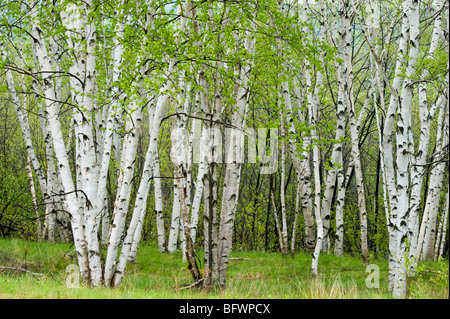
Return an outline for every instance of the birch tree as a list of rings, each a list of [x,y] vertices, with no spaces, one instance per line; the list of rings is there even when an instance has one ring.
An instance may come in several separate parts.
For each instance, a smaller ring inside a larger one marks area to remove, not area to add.
[[[417,155],[413,156],[413,160],[411,184],[411,201],[410,205],[411,209],[410,215],[408,220],[410,247],[410,258],[417,258],[416,251],[419,228],[419,222],[420,202],[422,186],[425,169],[426,157],[427,159],[430,137],[430,127],[431,121],[436,111],[444,101],[444,97],[442,95],[437,102],[429,108],[427,94],[427,86],[424,82],[420,82],[418,91],[419,99],[420,133],[420,140]],[[441,27],[442,20],[441,15],[438,15],[434,22],[433,32],[428,53],[428,58],[432,59],[439,41],[439,34],[442,32]],[[429,71],[426,67],[421,75],[423,80],[429,75]],[[442,2],[437,0],[436,5],[437,9],[442,8]]]
[[[138,249],[142,241],[155,241],[160,252],[181,250],[196,289],[226,288],[230,254],[235,247],[270,250],[279,246],[283,255],[296,253],[297,243],[312,254],[311,274],[318,276],[320,252],[339,255],[361,249],[363,263],[368,263],[371,250],[389,257],[389,288],[395,298],[406,297],[408,275],[413,275],[420,259],[442,255],[448,216],[448,193],[445,158],[448,154],[448,5],[442,0],[423,2],[404,0],[399,8],[392,3],[376,1],[274,1],[202,2],[185,0],[172,5],[156,1],[75,1],[9,3],[1,8],[15,8],[10,19],[1,18],[1,75],[8,93],[5,105],[17,115],[18,132],[25,147],[15,163],[31,193],[28,216],[39,223],[38,239],[73,240],[84,284],[119,288],[127,271],[127,263],[138,260]],[[196,257],[198,246],[204,249],[203,265]]]
[[[377,80],[380,93],[382,97],[380,77],[382,77],[389,88],[391,95],[384,128],[382,141],[383,147],[384,175],[389,202],[388,222],[390,241],[390,287],[395,297],[404,297],[406,293],[406,278],[408,270],[406,264],[407,255],[408,229],[413,245],[415,245],[414,233],[416,216],[415,212],[409,213],[417,204],[417,199],[410,199],[407,189],[411,188],[409,169],[413,163],[410,155],[413,149],[413,139],[411,129],[411,118],[413,87],[413,80],[416,73],[416,66],[419,53],[419,6],[417,1],[404,1],[402,9],[402,29],[398,49],[395,76],[391,83],[382,68],[380,57],[384,54],[377,50],[367,36],[365,28],[363,31],[376,64]],[[417,174],[417,168],[414,168],[412,176],[413,188],[417,193],[421,179]],[[427,125],[422,119],[422,133],[420,145],[425,148],[427,138],[426,129]],[[424,86],[420,90],[419,98],[423,116],[428,111],[424,105]],[[394,130],[394,122],[396,118],[395,136],[396,148],[395,161],[393,152]],[[406,62],[404,77],[400,70]],[[404,60],[408,50],[408,60]]]
[[[348,35],[344,39],[345,44],[340,51],[344,55],[343,57],[345,69],[341,74],[344,87],[344,100],[345,100],[349,117],[350,133],[352,144],[352,156],[358,195],[358,205],[360,216],[361,251],[364,265],[369,263],[369,255],[367,239],[367,219],[366,204],[362,170],[360,158],[359,141],[359,134],[357,126],[357,118],[355,112],[355,104],[353,95],[353,69],[351,60],[350,41],[349,35],[350,33],[350,2],[344,2],[340,22],[342,22],[345,31],[341,33]]]
[[[308,108],[309,122],[312,128],[311,133],[312,140],[314,141],[312,150],[313,156],[312,155],[314,180],[314,200],[313,204],[316,223],[316,244],[313,255],[312,264],[312,274],[317,277],[318,273],[318,261],[320,252],[322,248],[322,244],[324,233],[323,226],[323,222],[320,210],[321,206],[321,187],[319,167],[319,148],[317,144],[318,136],[316,126],[318,122],[318,116],[319,94],[323,81],[323,75],[321,71],[317,71],[316,78],[316,83],[313,87],[312,80],[312,76],[309,62],[306,63],[305,73],[307,94]],[[325,40],[325,8],[322,1],[320,8],[320,36],[319,41],[324,42]],[[303,22],[307,21],[307,9],[306,0],[303,3]],[[324,59],[324,53],[321,49],[319,58],[323,63]],[[304,32],[307,32],[307,28],[304,26]]]

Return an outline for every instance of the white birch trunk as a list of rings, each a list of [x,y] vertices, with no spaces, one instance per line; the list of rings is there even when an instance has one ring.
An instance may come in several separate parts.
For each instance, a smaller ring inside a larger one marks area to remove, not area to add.
[[[138,224],[133,241],[133,247],[130,251],[134,252],[131,256],[132,261],[135,257],[135,253],[139,244],[142,227],[143,217],[145,213],[151,178],[155,181],[155,211],[157,214],[157,223],[159,223],[157,227],[161,228],[162,214],[162,196],[160,184],[159,164],[157,144],[161,121],[166,111],[169,101],[168,91],[171,87],[170,79],[167,78],[167,80],[163,86],[157,101],[150,127],[150,143],[146,155],[141,180],[136,197],[133,214],[137,214],[142,216],[141,222]],[[165,251],[164,237],[164,233],[161,234],[159,229],[158,234],[158,247],[160,251]],[[173,62],[170,63],[168,73],[170,74],[173,70]],[[159,185],[157,182],[159,179]]]
[[[146,211],[146,198],[143,204],[144,199],[143,188],[146,185],[141,182],[138,192],[136,196],[136,200],[133,212],[133,217],[136,211],[139,213],[138,223],[136,227],[135,232],[132,239],[131,247],[128,258],[128,261],[134,262],[136,258],[137,252],[141,238],[143,224]],[[151,179],[155,176],[151,167],[150,168],[151,157],[151,153],[147,152],[145,161],[144,166],[144,170],[143,174],[146,173],[147,182],[150,183]],[[151,104],[148,111],[149,115],[149,123],[153,123],[155,108],[153,104]],[[149,167],[147,174],[145,167]],[[148,194],[148,188],[145,195],[146,197]]]
[[[311,182],[310,153],[308,148],[311,143],[311,137],[307,134],[302,134],[302,142],[301,163],[299,175],[299,183],[301,183],[300,190],[300,194],[303,216],[305,224],[305,246],[308,251],[312,251],[315,246],[315,240],[316,238],[314,220],[312,199]],[[309,119],[302,110],[302,98],[297,79],[294,76],[294,92],[296,97],[298,109],[298,117],[300,122],[305,122],[310,125]],[[293,163],[297,162],[293,158]],[[291,151],[292,149],[292,142],[291,144]]]
[[[445,166],[445,162],[439,162],[431,172],[430,181],[427,198],[425,205],[422,222],[420,229],[416,251],[416,258],[423,260],[427,258],[431,236],[433,229],[433,225],[436,221],[438,209],[440,201],[440,195],[443,184]],[[435,159],[443,156],[443,147],[448,144],[448,135],[445,129],[448,125],[448,102],[445,107],[441,107],[439,115],[438,124],[436,148],[435,152],[436,156]]]
[[[54,242],[57,231],[59,233],[61,241],[68,242],[70,239],[69,225],[70,227],[68,216],[61,202],[64,198],[58,195],[61,190],[58,174],[55,167],[54,162],[53,148],[50,133],[47,131],[46,118],[42,105],[41,104],[38,110],[40,118],[41,129],[45,137],[45,141],[47,164],[47,181],[48,193],[51,194],[51,198],[52,204],[46,208],[46,219],[47,223],[48,241]],[[62,51],[54,36],[51,36],[49,40],[49,53],[51,54],[55,70],[56,73],[61,71],[60,63]],[[62,77],[57,77],[54,81],[55,96],[58,102],[62,100]],[[53,20],[56,22],[57,16],[56,14]]]
[[[342,101],[345,103],[349,118],[351,143],[352,147],[352,156],[358,196],[358,205],[360,216],[361,251],[364,265],[369,263],[369,256],[367,238],[367,217],[364,188],[359,146],[359,134],[357,124],[353,93],[353,71],[351,51],[350,18],[350,8],[349,3],[341,2],[342,7],[340,11],[340,49],[344,63],[340,73],[341,77],[343,96]]]
[[[207,171],[207,167],[204,160],[204,148],[206,136],[206,130],[202,130],[201,126],[195,124],[202,124],[199,122],[195,122],[193,129],[192,128],[193,132],[191,136],[191,143],[194,143],[198,137],[196,132],[201,133],[199,151],[199,163],[198,168],[197,179],[195,183],[195,191],[192,205],[191,220],[191,235],[193,243],[195,244],[196,240],[197,227],[199,218],[199,213],[201,202],[203,197],[203,193],[204,185],[203,180],[206,176]],[[194,152],[192,156],[195,160],[197,156]]]
[[[338,171],[341,170],[338,163],[342,157],[342,141],[345,137],[346,117],[346,111],[348,98],[352,84],[349,77],[351,70],[351,62],[348,49],[352,48],[351,47],[350,18],[350,12],[348,6],[344,6],[343,2],[340,2],[339,30],[338,47],[340,57],[344,62],[336,66],[336,70],[338,81],[338,93],[336,113],[337,120],[335,138],[338,142],[334,143],[331,159],[331,169],[327,171],[324,195],[322,201],[322,206],[321,210],[324,227],[325,236],[322,248],[323,252],[328,252],[330,243],[328,234],[330,226],[330,213],[332,197],[335,192],[335,188]]]
[[[157,234],[159,251],[161,252],[165,251],[165,231],[163,214],[162,195],[162,189],[160,179],[154,179],[155,184],[155,211],[157,227]],[[182,33],[185,29],[187,24],[187,17],[182,16],[175,32],[175,36]],[[191,14],[191,5],[189,0],[186,0],[183,5],[178,7],[178,14],[182,15],[182,11],[185,11]],[[153,170],[155,175],[159,177],[159,157],[157,152],[154,152],[154,157]],[[169,70],[171,71],[175,62],[176,61],[170,61]],[[184,205],[181,202],[180,205]],[[175,41],[178,42],[177,38]]]
[[[281,239],[283,243],[282,247],[281,252],[283,256],[287,255],[288,249],[287,224],[286,215],[285,192],[285,170],[286,162],[285,139],[285,133],[284,116],[280,109],[280,118],[281,140],[281,170],[280,193],[280,197],[281,209],[282,217],[281,215],[282,227],[282,235]],[[290,95],[288,99],[290,102]]]
[[[77,190],[82,190],[78,209],[84,213],[85,238],[87,245],[91,285],[96,286],[101,285],[102,275],[101,260],[97,235],[99,220],[94,204],[97,197],[97,188],[98,168],[96,157],[93,122],[94,96],[96,85],[96,56],[95,52],[96,42],[96,28],[94,22],[88,22],[88,14],[93,6],[92,1],[85,1],[82,9],[70,3],[61,14],[63,23],[66,28],[66,34],[69,38],[68,44],[74,55],[70,69],[71,74],[70,83],[72,91],[72,99],[80,108],[74,112],[76,151]]]
[[[106,277],[107,273],[106,270],[108,269],[105,264],[105,284],[107,280],[111,280],[111,286],[118,288],[124,276],[126,265],[130,259],[134,261],[135,257],[136,257],[137,247],[135,252],[132,251],[133,247],[133,241],[136,235],[138,226],[141,225],[145,214],[145,207],[143,211],[133,210],[133,214],[124,239],[117,266],[111,266],[111,268],[115,267],[114,271],[108,272],[109,277]],[[131,138],[134,139],[126,150],[128,154],[131,148],[133,153],[131,158],[134,160],[136,153],[136,147],[133,143],[137,143],[142,121],[142,110],[138,102],[137,110],[132,113],[133,123],[137,124],[132,133],[137,135]],[[127,190],[125,194],[129,193],[132,190]],[[108,249],[107,262],[109,255],[109,245]],[[117,250],[115,253],[114,260],[117,255]],[[112,230],[110,240],[113,235],[113,231]],[[128,142],[126,137],[124,143]],[[126,209],[128,211],[128,204]],[[140,238],[140,232],[139,234],[139,240]]]
[[[120,168],[121,166],[122,181],[118,191],[114,206],[113,219],[111,231],[108,243],[107,256],[106,254],[104,279],[106,287],[113,283],[112,281],[116,271],[116,260],[121,238],[124,230],[126,217],[127,216],[132,184],[132,180],[134,173],[135,161],[142,117],[141,108],[134,103],[131,103],[132,113],[130,117],[128,118],[126,127],[127,133],[124,140],[124,144],[126,147],[122,155]]]
[[[102,224],[102,243],[107,244],[109,235],[111,231],[110,219],[107,202],[107,183],[109,167],[112,155],[113,148],[117,161],[120,161],[122,153],[121,146],[121,137],[118,132],[122,127],[120,101],[123,95],[117,85],[112,85],[111,93],[113,98],[109,109],[103,109],[102,122],[106,122],[105,131],[101,134],[102,146],[101,156],[99,159],[99,168],[97,186],[96,209],[101,216]],[[124,48],[121,40],[124,32],[124,23],[120,22],[115,26],[114,50],[112,56],[112,79],[110,78],[109,82],[114,84],[120,82],[122,75],[121,68],[123,60]]]
[[[406,48],[408,37],[409,23],[408,16],[404,13],[402,21],[402,28],[397,55],[397,59],[395,71],[396,75],[390,87],[392,90],[388,109],[386,113],[386,117],[383,132],[383,146],[382,150],[384,158],[384,165],[386,189],[388,194],[389,204],[389,220],[387,221],[389,232],[389,290],[392,290],[394,286],[395,276],[397,265],[397,257],[398,253],[396,247],[397,233],[394,226],[397,224],[398,214],[397,192],[395,175],[393,149],[394,137],[394,123],[399,101],[399,94],[401,83],[400,71],[404,63],[405,59]],[[377,70],[381,73],[381,66],[377,60]]]
[[[318,140],[318,136],[316,126],[318,122],[318,110],[319,100],[318,96],[323,80],[323,74],[319,71],[317,72],[316,79],[316,86],[312,88],[312,82],[309,63],[306,62],[305,76],[306,78],[307,94],[309,117],[310,125],[312,126],[311,135],[314,143],[313,148],[313,162],[314,184],[314,213],[317,227],[316,244],[312,257],[312,276],[318,276],[318,265],[319,255],[322,248],[323,235],[323,224],[320,210],[321,204],[321,200],[320,196],[321,192],[320,173],[319,171],[320,159],[319,149],[317,143],[314,139]],[[323,3],[321,3],[321,18],[320,38],[319,40],[324,41],[325,37],[324,8]],[[303,2],[303,21],[307,22],[307,5],[305,0]],[[322,50],[320,50],[320,59],[323,61],[324,56]],[[305,34],[307,31],[306,26],[304,30]]]
[[[187,174],[185,183],[186,191],[185,203],[188,214],[191,209],[191,160],[192,144],[191,137],[187,129],[187,117],[184,115],[177,115],[176,118],[172,118],[172,125],[171,138],[172,142],[171,157],[180,160],[180,159],[176,152],[182,152],[183,156],[183,160],[179,164],[181,169],[187,172]],[[176,251],[177,247],[178,234],[180,229],[180,242],[184,257],[185,255],[184,226],[180,217],[180,203],[177,204],[178,199],[178,187],[176,179],[174,182],[174,196],[172,218],[169,236],[168,251],[172,252]],[[176,110],[177,114],[182,112],[186,114],[189,112],[190,94],[190,85],[185,82],[185,74],[180,77],[180,87],[182,91],[177,97],[177,101],[178,105]]]
[[[50,196],[49,201],[53,203],[49,205],[47,203],[46,215],[47,227],[48,239],[51,243],[55,241],[56,224],[57,216],[58,206],[60,206],[60,197],[55,194],[59,193],[57,172],[56,171],[53,160],[53,150],[50,144],[50,149],[47,149],[47,152],[52,152],[47,154],[47,182],[48,192]],[[65,235],[60,234],[62,238]],[[59,221],[60,223],[63,221]]]
[[[137,252],[141,239],[142,230],[144,219],[146,212],[146,208],[149,185],[151,178],[155,177],[153,167],[151,167],[152,157],[152,153],[148,151],[147,152],[145,159],[141,182],[139,186],[133,211],[133,217],[124,242],[124,248],[122,249],[121,256],[118,267],[123,276],[124,271],[127,261],[134,262],[136,258]],[[154,28],[155,10],[150,2],[150,4],[148,5],[144,28],[149,32]],[[151,137],[152,127],[154,123],[155,108],[154,104],[155,96],[147,95],[147,99],[151,101],[148,107],[148,114],[150,135]],[[145,64],[141,70],[141,82],[145,69]],[[116,276],[116,282],[121,280],[121,276]],[[158,128],[159,129],[161,119],[159,119]],[[146,95],[142,91],[141,95]],[[157,177],[160,178],[159,171]],[[161,107],[166,108],[165,104]],[[168,104],[168,100],[164,102]]]
[[[204,261],[205,277],[204,286],[209,287],[217,283],[219,262],[217,252],[218,244],[217,213],[217,147],[220,137],[217,133],[215,120],[217,120],[222,103],[220,90],[215,92],[216,97],[212,104],[208,97],[209,88],[201,70],[199,77],[199,83],[204,90],[199,94],[201,112],[204,118],[212,119],[212,121],[203,121],[201,146],[200,151],[200,165],[205,165],[205,172],[202,178],[204,193],[203,197],[204,201]],[[215,81],[220,81],[217,77]]]
[[[161,180],[158,176],[161,176],[160,172],[159,163],[159,157],[156,149],[153,165],[153,174],[159,178],[154,178],[155,202],[155,211],[157,227],[157,231],[158,247],[160,252],[165,252],[165,230],[163,214],[163,208],[162,189]]]
[[[81,274],[84,282],[90,283],[90,271],[86,244],[83,226],[83,216],[81,211],[79,211],[78,196],[73,182],[66,150],[62,134],[61,124],[58,117],[59,109],[58,103],[53,102],[57,100],[51,76],[51,72],[47,73],[44,72],[42,81],[40,83],[45,99],[48,123],[48,129],[52,137],[55,155],[65,195],[67,205],[71,218],[72,231]],[[30,14],[32,22],[32,32],[34,48],[33,52],[35,60],[41,71],[53,71],[52,61],[49,57],[44,41],[43,41],[36,10],[31,10]],[[29,1],[28,6],[32,8],[33,4]],[[61,16],[64,17],[64,11]]]
[[[344,229],[344,223],[343,216],[345,199],[346,187],[346,180],[344,174],[342,152],[340,152],[337,162],[338,167],[337,172],[337,186],[338,188],[336,198],[336,211],[335,224],[336,232],[334,254],[337,256],[341,256],[343,253]]]
[[[409,201],[409,196],[408,192],[409,186],[409,180],[410,158],[409,150],[411,150],[409,135],[411,128],[411,118],[412,96],[411,78],[414,74],[415,70],[415,64],[418,56],[419,42],[419,10],[418,1],[411,0],[404,3],[404,14],[408,15],[409,27],[409,59],[406,71],[406,76],[404,80],[401,95],[401,101],[397,118],[396,142],[397,146],[396,162],[397,164],[397,219],[395,225],[397,232],[395,240],[396,244],[397,265],[393,291],[394,298],[405,298],[406,294],[406,279],[407,273],[406,258],[408,225]]]
[[[224,178],[224,188],[222,202],[220,225],[219,244],[218,252],[219,260],[219,283],[221,287],[225,287],[229,256],[231,251],[232,235],[237,207],[241,173],[241,165],[243,156],[244,136],[240,131],[237,135],[235,129],[232,135],[234,140],[228,140],[234,145],[227,155],[232,157],[232,161],[227,161],[227,167]],[[233,115],[232,121],[232,125],[239,128],[245,128],[245,118],[248,104],[249,92],[249,79],[251,68],[249,65],[241,66],[241,76],[238,90],[236,95],[237,109]],[[253,55],[255,39],[245,38],[245,47],[246,51]],[[249,36],[250,31],[247,31],[247,36]]]
[[[178,236],[180,225],[180,206],[178,194],[178,189],[176,179],[174,179],[174,185],[173,204],[172,217],[169,235],[168,242],[168,246],[167,250],[169,253],[173,253],[177,251]]]
[[[443,256],[444,250],[443,252],[445,242],[446,240],[447,223],[449,210],[449,194],[450,188],[448,188],[447,191],[444,210],[441,219],[438,237],[439,240],[437,240],[437,245],[439,245],[435,250],[435,255],[433,259],[438,260],[439,257]]]
[[[43,238],[43,229],[41,221],[41,218],[39,214],[36,197],[36,193],[34,183],[32,171],[31,166],[31,162],[29,156],[27,156],[27,163],[26,168],[28,175],[30,187],[30,192],[32,201],[33,211],[35,215],[36,220],[37,234],[37,240],[42,242]]]
[[[428,148],[430,136],[430,124],[435,108],[434,106],[428,111],[427,94],[427,84],[422,81],[419,85],[419,100],[420,130],[420,140],[417,155],[413,157],[414,164],[411,171],[411,190],[410,213],[408,221],[410,248],[410,258],[415,258],[414,254],[416,250],[419,228],[419,216],[421,197],[421,193],[426,160],[428,152]],[[435,18],[432,37],[428,54],[428,58],[432,59],[436,48],[438,44],[441,31],[442,15],[440,14]],[[421,74],[421,78],[424,79],[430,74],[426,67]],[[437,8],[441,9],[442,5],[442,1],[437,0]],[[413,272],[415,271],[413,266]]]
[[[178,183],[176,178],[174,178],[173,185],[173,203],[172,216],[169,234],[168,243],[168,247],[167,249],[169,253],[174,253],[177,249],[178,236],[181,223],[180,218],[180,202],[178,194]],[[177,134],[181,134],[176,128],[175,123],[176,119],[172,117],[172,121],[171,140],[172,140],[171,155],[172,158],[176,158],[177,154],[174,152],[177,146]]]
[[[291,257],[293,258],[295,253],[296,237],[296,230],[298,222],[299,211],[300,197],[301,184],[299,180],[298,180],[296,196],[295,205],[295,214],[292,232],[291,247]]]

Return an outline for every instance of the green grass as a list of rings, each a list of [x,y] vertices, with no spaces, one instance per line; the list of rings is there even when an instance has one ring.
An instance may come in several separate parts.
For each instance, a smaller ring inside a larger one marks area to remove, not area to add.
[[[230,260],[226,289],[206,292],[193,289],[180,289],[185,284],[190,284],[192,279],[180,252],[173,254],[160,254],[155,246],[140,246],[136,264],[128,264],[124,279],[119,289],[105,288],[93,288],[81,285],[77,288],[68,288],[66,284],[67,273],[66,266],[76,263],[70,244],[52,243],[38,243],[29,241],[0,239],[0,298],[117,298],[124,299],[155,298],[176,299],[191,298],[231,298],[256,299],[260,298],[275,299],[291,298],[296,299],[386,299],[392,297],[387,289],[388,265],[386,260],[372,261],[380,268],[380,288],[367,288],[366,279],[369,274],[359,258],[350,256],[321,255],[319,262],[319,278],[313,278],[310,273],[311,255],[298,253],[294,259],[276,253],[254,252],[233,252],[231,258],[246,258]],[[448,260],[424,263],[420,265],[421,275],[409,279],[408,298],[422,298],[445,299],[449,297],[448,282]],[[19,270],[13,270],[7,267],[26,269],[36,274]]]

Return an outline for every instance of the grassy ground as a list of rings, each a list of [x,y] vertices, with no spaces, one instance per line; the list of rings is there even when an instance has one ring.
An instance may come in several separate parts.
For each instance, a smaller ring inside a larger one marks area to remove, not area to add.
[[[232,252],[228,275],[227,290],[206,292],[188,289],[179,289],[184,285],[192,282],[186,263],[183,263],[181,253],[169,254],[160,254],[155,246],[141,246],[138,254],[137,263],[128,265],[126,275],[119,289],[101,288],[92,288],[81,285],[77,288],[68,288],[66,282],[69,274],[66,270],[68,265],[76,263],[70,244],[39,243],[17,240],[0,239],[0,298],[163,298],[167,299],[176,298],[231,298],[256,299],[260,298],[275,299],[291,298],[296,299],[386,299],[391,297],[387,290],[388,266],[386,260],[372,261],[380,270],[380,288],[367,288],[366,279],[370,274],[359,258],[348,256],[337,257],[330,255],[321,255],[319,263],[320,278],[314,279],[310,274],[311,255],[298,253],[294,259],[275,253],[251,252]],[[410,279],[408,285],[408,298],[420,298],[447,299],[449,295],[448,280],[448,260],[437,262],[430,262],[420,265],[420,275]]]

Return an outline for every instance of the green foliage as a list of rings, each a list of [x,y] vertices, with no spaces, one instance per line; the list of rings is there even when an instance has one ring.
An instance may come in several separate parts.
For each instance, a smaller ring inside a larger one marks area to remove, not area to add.
[[[190,115],[198,108],[196,93],[203,92],[211,102],[219,92],[222,96],[223,107],[218,117],[221,123],[229,124],[237,103],[236,91],[240,84],[240,70],[247,65],[251,66],[248,105],[245,123],[247,128],[280,128],[279,113],[287,114],[286,105],[279,93],[281,84],[288,81],[293,104],[292,122],[286,124],[287,128],[294,127],[296,134],[289,134],[284,141],[295,143],[296,155],[303,159],[303,151],[310,152],[316,144],[320,150],[320,177],[323,185],[326,174],[337,164],[331,153],[335,143],[341,142],[344,153],[343,171],[349,167],[349,134],[336,141],[336,99],[338,80],[334,65],[341,62],[334,41],[319,42],[317,9],[308,9],[307,22],[302,22],[300,8],[288,11],[279,8],[279,1],[195,1],[197,20],[188,17],[185,32],[177,31],[181,21],[176,9],[183,1],[107,1],[93,0],[95,10],[81,11],[86,2],[79,0],[66,0],[55,2],[39,1],[35,3],[40,20],[39,26],[48,47],[52,37],[58,44],[57,54],[51,54],[62,71],[54,75],[53,80],[62,80],[62,97],[60,117],[74,176],[75,172],[75,138],[67,142],[73,112],[82,112],[89,119],[95,118],[95,127],[108,110],[116,113],[117,120],[122,121],[138,107],[142,107],[145,114],[131,195],[132,205],[139,184],[143,161],[149,142],[148,112],[166,80],[173,82],[169,115],[182,103],[176,98],[183,93],[178,80],[182,75],[191,86]],[[271,176],[262,176],[257,187],[259,164],[243,164],[233,243],[234,250],[278,251],[278,245],[269,193],[273,191],[278,202],[280,188],[285,186],[289,231],[292,235],[297,181],[291,156],[287,156],[286,163],[290,176],[286,185],[280,185],[280,169]],[[28,179],[24,169],[26,154],[17,120],[7,94],[2,94],[0,102],[0,235],[34,239],[35,233]],[[11,68],[33,131],[33,140],[39,160],[45,168],[45,149],[36,106],[44,100],[33,94],[31,82],[43,79],[32,55],[32,41],[29,35],[32,21],[24,2],[10,1],[1,7],[0,24],[0,39],[6,46],[9,61],[0,61],[0,92],[7,92],[3,79],[4,68]],[[388,241],[382,182],[377,168],[378,150],[378,128],[374,120],[374,106],[379,107],[382,119],[385,114],[380,101],[369,101],[369,108],[362,117],[360,135],[361,161],[363,168],[369,224],[369,246],[376,259],[388,256]],[[73,101],[73,95],[71,65],[85,56],[88,47],[83,34],[67,30],[61,21],[62,9],[69,3],[76,3],[80,12],[96,27],[95,109],[91,115]],[[412,80],[416,91],[417,83],[426,83],[430,106],[444,89],[449,50],[440,43],[432,57],[428,58],[428,43],[431,38],[430,12],[425,5],[422,9],[420,54]],[[352,25],[352,46],[354,107],[357,115],[368,96],[368,91],[374,80],[369,62],[370,50],[362,37],[360,23],[368,18],[362,8]],[[165,121],[161,128],[158,143],[163,192],[165,225],[168,234],[173,201],[173,167],[170,157],[170,121]],[[354,180],[350,180],[345,203],[344,220],[344,252],[357,256],[360,252],[360,221]],[[393,79],[398,50],[399,23],[385,34],[393,34],[389,42],[382,34],[379,41],[371,39],[386,52],[382,56],[387,79]],[[275,280],[267,270],[260,269],[249,275],[254,270],[246,269],[246,273],[233,274],[256,281],[246,294],[247,286],[231,281],[239,295],[247,296],[266,286],[261,278]],[[308,119],[308,93],[313,93],[319,71],[326,77],[318,95],[319,107],[318,121],[313,128]],[[173,284],[169,267],[179,267],[176,276],[184,279],[184,268],[173,257],[164,255],[153,258],[169,269],[162,270],[146,260],[153,272],[164,272],[165,279],[161,285]],[[143,242],[152,243],[157,239],[153,196],[149,195],[143,230]],[[120,161],[117,150],[112,153],[108,189],[109,208],[114,207]],[[384,28],[392,21],[401,20],[400,1],[386,1],[381,7]],[[417,141],[420,135],[418,98],[415,90],[412,112],[413,138]],[[439,284],[445,283],[445,268],[434,272],[422,269],[418,271]],[[296,250],[303,251],[304,224],[302,207],[299,215]],[[128,287],[143,287],[149,282],[158,285],[159,277],[146,273]],[[120,43],[123,48],[122,60],[116,67],[121,76],[113,81],[114,53]],[[218,164],[218,207],[219,211],[224,187],[222,183],[226,165]],[[200,251],[203,240],[203,208],[201,206],[196,247]],[[298,286],[283,287],[287,292],[272,292],[267,295],[296,296],[295,289],[305,282],[298,281]],[[316,290],[340,287],[339,281],[329,282],[323,282],[308,287]],[[434,150],[436,136],[436,120],[432,119],[430,154]],[[304,72],[307,65],[311,68],[312,86],[308,92]],[[392,93],[388,85],[383,85],[384,104],[388,105]],[[273,256],[267,259],[254,253],[263,265],[281,261]],[[244,46],[246,39],[256,39],[254,52],[247,51]],[[155,11],[153,27],[148,28],[146,18],[152,7]],[[78,52],[69,50],[66,43],[71,38],[81,47]],[[294,96],[293,78],[299,81],[300,96]],[[335,228],[335,213],[331,212],[331,244]],[[115,129],[122,138],[127,132],[124,126]],[[200,86],[199,73],[206,80],[207,88]],[[168,68],[170,61],[176,61],[176,66],[170,74]],[[282,265],[269,270],[287,272]],[[310,137],[313,143],[305,147],[305,137]],[[309,298],[317,295],[303,291]],[[314,128],[318,135],[310,135]],[[405,62],[400,73],[404,75]],[[195,164],[192,177],[198,168]],[[142,270],[136,265],[135,272]]]
[[[449,265],[448,260],[441,257],[439,257],[438,261],[434,263],[426,262],[428,263],[422,263],[417,266],[417,274],[419,282],[429,282],[439,286],[449,287]]]

